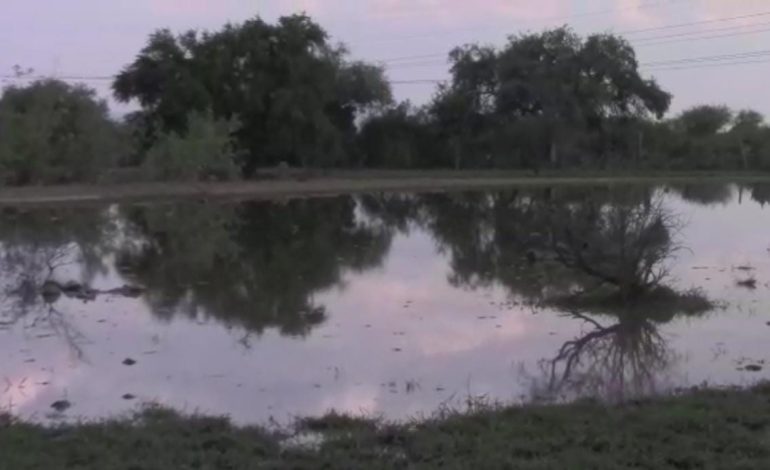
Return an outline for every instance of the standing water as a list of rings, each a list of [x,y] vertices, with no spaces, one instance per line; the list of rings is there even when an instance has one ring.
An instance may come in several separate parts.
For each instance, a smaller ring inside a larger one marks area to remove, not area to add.
[[[238,423],[286,422],[297,416],[319,415],[331,410],[399,419],[429,415],[442,407],[459,407],[469,399],[505,402],[559,401],[585,397],[614,401],[695,386],[749,385],[770,376],[770,209],[770,186],[711,185],[596,187],[563,186],[449,194],[388,194],[237,204],[193,202],[95,207],[3,208],[0,217],[0,409],[31,421],[108,417],[129,411],[144,403],[156,403],[183,411],[230,416]]]

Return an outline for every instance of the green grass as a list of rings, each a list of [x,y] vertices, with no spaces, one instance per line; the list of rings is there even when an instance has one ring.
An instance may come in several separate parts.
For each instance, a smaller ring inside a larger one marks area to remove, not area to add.
[[[749,390],[699,391],[683,396],[658,399],[611,407],[587,402],[563,406],[487,408],[468,414],[451,413],[427,421],[397,425],[333,415],[325,419],[301,420],[296,432],[322,432],[326,437],[318,447],[287,447],[284,441],[288,435],[259,428],[237,428],[224,419],[181,416],[171,411],[149,409],[129,419],[47,428],[0,418],[0,470],[44,469],[156,470],[175,469],[360,469],[422,468],[477,469],[770,469],[770,386],[765,385]]]

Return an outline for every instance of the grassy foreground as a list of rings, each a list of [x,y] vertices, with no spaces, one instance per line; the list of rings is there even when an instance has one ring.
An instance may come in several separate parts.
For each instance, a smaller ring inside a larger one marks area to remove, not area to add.
[[[131,419],[49,429],[0,418],[0,470],[13,469],[163,470],[168,469],[314,469],[318,468],[339,469],[379,468],[522,469],[770,469],[770,384],[749,390],[700,391],[684,396],[637,402],[614,408],[586,402],[566,406],[486,409],[463,415],[457,414],[409,425],[391,425],[333,415],[298,423],[297,430],[322,432],[327,436],[323,443],[314,447],[286,446],[286,436],[259,428],[236,428],[224,419],[183,417],[169,411],[153,409],[142,412]]]

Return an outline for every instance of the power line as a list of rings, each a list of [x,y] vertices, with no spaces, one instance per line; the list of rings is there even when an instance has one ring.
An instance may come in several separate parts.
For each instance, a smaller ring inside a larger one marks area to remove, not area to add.
[[[749,35],[770,32],[770,28],[740,32],[728,34],[710,35],[678,39],[653,42],[648,42],[640,44],[636,44],[635,47],[644,47],[660,45],[706,40],[716,39]]]
[[[637,44],[641,42],[651,41],[689,36],[707,33],[711,33],[734,30],[738,29],[755,27],[770,26],[770,22],[764,22],[760,23],[756,23],[744,25],[738,25],[721,28],[716,28],[697,31],[689,31],[667,35],[636,39],[632,41]]]
[[[713,61],[732,60],[770,56],[770,49],[762,50],[749,52],[726,54],[688,58],[663,61],[650,62],[641,64],[641,66],[652,67],[665,66],[677,64],[688,63],[708,62]]]
[[[446,81],[441,79],[415,79],[413,80],[394,80],[389,82],[392,84],[396,84],[400,85],[407,84],[435,84],[440,83]]]
[[[711,24],[746,19],[766,16],[770,16],[770,11],[764,11],[755,13],[737,16],[718,18],[710,20],[706,20],[684,23],[639,29],[622,31],[618,32],[618,34],[635,34],[644,32],[659,31],[671,29],[675,29],[698,25]]]
[[[45,80],[49,79],[65,81],[109,81],[114,80],[117,76],[91,76],[79,75],[55,76],[33,75],[15,76],[17,75],[0,75],[0,79],[6,80],[25,81],[30,81]],[[413,79],[409,80],[393,80],[389,82],[392,84],[411,84],[436,83],[444,80],[432,79]]]
[[[682,70],[690,70],[708,68],[714,68],[728,66],[735,66],[753,64],[759,64],[770,63],[770,58],[765,60],[758,60],[744,61],[728,62],[708,64],[702,64],[678,67],[671,67],[655,69],[652,71],[655,72],[675,71]]]
[[[770,49],[756,51],[695,57],[645,63],[640,64],[640,66],[648,69],[652,69],[653,72],[675,70],[682,70],[751,64],[770,63],[770,58],[763,60],[758,59],[770,56]],[[446,80],[434,79],[425,79],[416,81],[420,83],[439,83]],[[391,83],[410,83],[411,81],[395,81]]]
[[[673,29],[732,21],[766,16],[770,16],[770,11],[764,11],[744,15],[729,17],[717,18],[717,19],[674,24],[642,29],[623,31],[617,33],[619,35],[658,31],[663,31]],[[632,40],[629,42],[635,42],[654,41],[687,35],[691,35],[704,34],[741,28],[745,27],[762,26],[770,25],[770,22],[739,25],[723,28],[719,28],[705,29],[672,35],[656,36]],[[376,62],[387,64],[395,62],[401,63],[421,59],[434,59],[446,57],[448,53],[433,53],[418,55],[395,57],[380,60]],[[746,34],[753,34],[754,31],[734,33],[735,35]],[[720,37],[731,37],[729,36],[717,36]]]
[[[690,57],[661,61],[648,62],[639,64],[642,67],[663,70],[688,64],[693,64],[700,65],[704,63],[713,62],[707,65],[725,65],[747,63],[760,63],[764,61],[745,61],[745,59],[755,59],[770,56],[770,49],[764,49],[764,50],[737,52],[726,54],[713,55]],[[10,80],[27,81],[54,79],[66,81],[103,81],[114,80],[117,76],[99,76],[77,75],[51,76],[37,75],[0,75],[0,79]],[[394,80],[390,83],[397,84],[432,83],[443,81],[439,79],[411,79],[409,80]]]
[[[34,81],[51,79],[65,81],[109,81],[113,80],[118,76],[57,76],[35,75],[0,75],[0,79],[5,80],[30,81]]]
[[[770,32],[770,28],[758,29],[727,34],[714,35],[709,33],[734,29],[736,26],[724,28],[719,28],[646,38],[640,38],[634,41],[635,47],[650,46],[697,40],[702,40]],[[755,51],[750,52],[697,57],[647,63],[640,65],[661,70],[669,70],[666,66],[681,65],[689,63],[710,62],[720,62],[726,60],[755,58],[767,55],[770,51]],[[446,64],[446,60],[438,61],[415,60],[437,57],[444,57],[444,54],[423,54],[425,55],[398,57],[386,60],[391,62],[402,61],[391,65],[388,68],[406,68],[432,66]],[[115,76],[93,76],[77,75],[53,77],[38,75],[21,76],[13,75],[0,75],[0,79],[21,81],[40,80],[52,78],[67,81],[103,81],[114,80]],[[636,31],[643,32],[676,28],[698,24],[714,23],[770,15],[770,12],[759,12],[750,14],[697,22],[668,25]],[[434,83],[442,80],[434,80],[411,80],[393,81],[394,84]],[[699,34],[702,36],[673,40],[661,40],[692,34]],[[764,26],[770,23],[757,23],[747,26]],[[761,61],[752,61],[747,63],[761,63]],[[640,44],[635,41],[648,41]],[[736,65],[744,63],[737,61]],[[737,27],[745,27],[747,25],[741,25]]]
[[[657,40],[660,38],[647,38],[650,42],[644,42],[640,43],[634,42],[632,44],[635,48],[671,44],[703,40],[709,40],[730,37],[734,37],[747,35],[760,34],[770,32],[770,28],[758,29],[727,34],[708,34],[695,37],[685,38],[670,40]],[[403,63],[391,64],[393,65],[383,64],[390,69],[399,69],[442,65],[446,63],[446,60],[441,61],[435,60],[430,61],[418,61]],[[711,31],[702,31],[698,34],[709,33]]]
[[[398,57],[392,58],[379,60],[376,62],[383,63],[397,62],[417,59],[423,59],[434,58],[440,55],[442,57],[446,54],[438,54],[435,53],[431,54],[418,55]]]
[[[657,0],[644,3],[630,7],[588,11],[576,14],[547,17],[529,20],[529,22],[546,23],[561,21],[574,20],[587,17],[604,15],[614,13],[626,11],[637,11],[650,8],[666,7],[696,0],[671,0],[667,1]],[[489,31],[490,28],[474,27],[423,33],[412,35],[404,35],[399,37],[383,38],[359,41],[359,43],[394,42],[407,40],[428,38],[453,34],[460,32]]]

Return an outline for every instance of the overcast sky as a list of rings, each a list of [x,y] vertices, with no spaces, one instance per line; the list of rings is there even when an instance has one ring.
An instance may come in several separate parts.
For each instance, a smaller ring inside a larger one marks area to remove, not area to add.
[[[305,11],[321,23],[335,40],[346,43],[355,58],[378,60],[425,55],[430,57],[389,63],[388,74],[392,80],[443,79],[447,75],[444,56],[453,46],[473,41],[501,45],[508,35],[567,23],[580,33],[608,31],[621,32],[636,44],[641,63],[766,51],[770,49],[770,1],[766,0],[65,0],[2,0],[0,15],[0,75],[11,74],[14,64],[34,68],[38,73],[53,76],[106,76],[115,74],[135,56],[153,30],[164,27],[179,31],[191,28],[216,29],[228,21],[237,22],[259,15],[270,22],[282,15]],[[710,62],[678,64],[682,70],[655,70],[649,66],[642,68],[646,74],[654,74],[665,88],[675,95],[673,112],[698,103],[723,103],[735,108],[754,108],[770,116],[770,52]],[[394,87],[398,98],[422,104],[432,95],[433,84],[401,84]],[[105,97],[109,96],[108,82],[88,81]],[[662,28],[696,22],[701,23],[684,27]],[[726,19],[747,15],[755,16],[732,20]],[[736,64],[751,61],[759,63]]]

